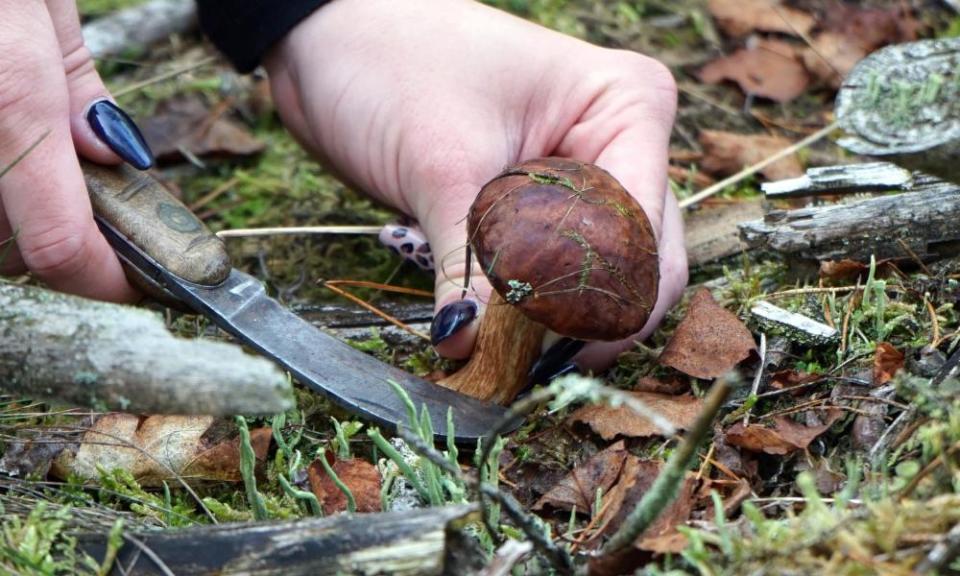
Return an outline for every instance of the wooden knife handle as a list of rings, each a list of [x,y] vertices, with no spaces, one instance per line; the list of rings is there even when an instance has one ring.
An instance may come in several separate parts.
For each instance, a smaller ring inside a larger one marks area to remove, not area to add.
[[[128,166],[102,166],[81,160],[86,183],[95,212],[135,245],[176,276],[197,284],[210,286],[218,284],[228,277],[231,267],[224,242],[215,235],[183,204],[149,173],[138,171]]]

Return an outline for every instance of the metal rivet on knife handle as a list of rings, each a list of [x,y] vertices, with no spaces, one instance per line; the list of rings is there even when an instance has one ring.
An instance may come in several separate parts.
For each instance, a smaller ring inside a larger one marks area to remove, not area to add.
[[[126,166],[102,166],[83,161],[82,166],[86,183],[95,212],[172,273],[185,280],[207,286],[216,285],[226,279],[231,268],[228,254],[222,240],[217,237],[157,180],[150,175]]]

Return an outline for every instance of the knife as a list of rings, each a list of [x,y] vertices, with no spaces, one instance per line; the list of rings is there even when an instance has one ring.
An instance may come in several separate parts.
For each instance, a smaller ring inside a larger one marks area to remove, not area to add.
[[[406,392],[416,407],[425,406],[434,424],[436,439],[446,439],[447,410],[452,410],[455,440],[459,443],[474,443],[507,415],[507,408],[446,389],[382,362],[354,348],[310,324],[267,295],[261,281],[231,266],[224,242],[215,235],[153,176],[124,165],[110,168],[83,161],[82,165],[97,224],[127,269],[132,281],[149,294],[167,302],[172,300],[211,319],[220,328],[286,369],[296,380],[349,411],[393,430],[408,421],[406,405],[390,385],[391,380]],[[508,429],[514,429],[521,422],[517,418]]]

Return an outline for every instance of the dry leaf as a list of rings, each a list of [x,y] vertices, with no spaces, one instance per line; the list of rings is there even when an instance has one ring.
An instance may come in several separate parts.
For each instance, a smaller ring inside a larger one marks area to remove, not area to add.
[[[722,481],[706,478],[697,491],[697,499],[706,503],[701,517],[712,519],[716,517],[715,507],[710,494],[715,491],[722,497],[722,505],[724,517],[731,518],[737,513],[742,503],[752,496],[753,490],[748,480],[744,478]]]
[[[265,145],[258,140],[241,124],[225,116],[226,106],[211,110],[197,97],[178,96],[164,102],[159,106],[156,114],[140,122],[141,129],[158,162],[182,161],[184,150],[195,157],[217,156],[226,157],[249,156],[261,152]]]
[[[916,22],[910,16],[904,17],[899,8],[883,9],[865,8],[847,4],[837,4],[827,11],[822,26],[824,30],[812,38],[811,45],[804,50],[803,59],[805,66],[816,78],[834,88],[839,88],[843,79],[861,59],[880,47],[890,44],[916,40]]]
[[[179,476],[189,482],[210,481],[238,482],[242,479],[239,471],[240,455],[238,437],[210,442],[209,432],[219,423],[213,416],[182,416],[160,415],[144,417],[129,414],[109,413],[98,418],[84,435],[79,446],[64,450],[54,463],[53,474],[64,479],[71,473],[85,480],[97,480],[99,476],[98,467],[108,471],[120,468],[127,471],[143,486],[158,486]],[[251,442],[258,460],[264,461],[271,439],[270,428],[251,429]]]
[[[575,505],[580,513],[591,513],[597,488],[606,493],[620,475],[624,460],[628,455],[623,441],[619,441],[593,456],[578,466],[537,501],[532,509],[539,510],[548,505],[556,509],[571,510]]]
[[[721,30],[730,36],[736,37],[745,36],[755,31],[774,32],[802,36],[808,34],[815,24],[814,18],[805,12],[786,6],[775,0],[709,0],[708,8]]]
[[[741,49],[729,56],[719,58],[709,63],[700,70],[699,76],[701,81],[711,84],[727,81],[735,81],[745,93],[768,98],[782,103],[790,101],[803,93],[810,81],[810,76],[801,61],[801,55],[793,44],[775,40],[758,40],[755,44],[746,49]]]
[[[740,134],[729,132],[709,130],[703,130],[698,138],[704,149],[704,158],[701,165],[702,169],[713,174],[726,175],[735,173],[746,167],[757,163],[794,144],[790,140],[781,137],[762,134]],[[769,180],[779,180],[803,175],[804,169],[798,157],[794,153],[762,169],[760,173]]]
[[[690,386],[688,382],[676,377],[672,377],[666,380],[650,377],[641,377],[633,387],[633,391],[638,392],[646,392],[659,394],[676,395],[689,391]]]
[[[722,376],[751,355],[756,349],[752,335],[743,323],[733,314],[717,304],[707,289],[701,289],[691,299],[687,313],[664,348],[659,360],[661,364],[698,378],[708,379]]]
[[[592,430],[606,440],[610,440],[619,435],[630,437],[647,437],[661,434],[660,430],[647,419],[627,406],[612,407],[604,404],[583,406],[570,416],[570,421],[587,424]],[[628,392],[631,396],[674,424],[679,429],[684,430],[690,427],[701,410],[702,400],[690,394],[679,396],[646,392]]]
[[[858,277],[867,275],[869,268],[866,264],[850,259],[843,259],[839,260],[828,260],[820,262],[819,277],[832,283],[844,283],[855,281]]]
[[[381,512],[380,486],[380,473],[373,464],[358,458],[330,462],[334,457],[331,453],[320,456],[327,458],[335,474],[350,491],[354,498],[357,513]],[[347,511],[347,497],[336,485],[319,461],[313,461],[307,469],[311,489],[320,503],[325,516]]]
[[[663,466],[663,461],[641,460],[630,454],[624,464],[618,482],[609,492],[605,498],[604,510],[599,523],[598,532],[607,535],[615,533],[652,485]],[[676,530],[676,526],[684,524],[689,517],[694,505],[694,494],[697,483],[692,475],[687,475],[676,497],[647,530],[637,538],[635,545],[638,549],[658,553],[681,552],[686,543]]]
[[[813,382],[818,380],[822,377],[820,374],[799,372],[793,369],[785,369],[774,372],[770,376],[770,386],[775,389],[779,390],[792,388]]]
[[[813,440],[830,428],[836,421],[842,417],[842,411],[835,409],[830,409],[825,414],[825,421],[819,424],[808,426],[798,423],[788,416],[778,416],[773,419],[773,426],[769,427],[755,423],[744,426],[741,420],[728,429],[725,434],[725,440],[728,444],[740,447],[753,452],[761,452],[769,454],[782,455],[798,450],[806,449]]]
[[[903,367],[905,362],[905,355],[896,349],[892,344],[885,342],[877,342],[873,367],[873,383],[878,386],[887,383],[893,378],[897,371]]]

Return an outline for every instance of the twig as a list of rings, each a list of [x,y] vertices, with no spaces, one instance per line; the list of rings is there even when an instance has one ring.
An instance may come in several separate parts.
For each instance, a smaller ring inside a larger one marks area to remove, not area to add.
[[[897,417],[884,431],[869,451],[868,456],[872,466],[876,467],[879,462],[879,458],[886,453],[890,443],[894,437],[894,434],[906,424],[916,413],[916,407],[912,405],[907,409],[900,413]]]
[[[918,574],[939,573],[941,569],[950,564],[960,553],[960,523],[956,523],[940,542],[936,544],[928,554],[914,569],[914,573]]]
[[[123,538],[135,546],[148,558],[152,561],[159,572],[165,576],[175,576],[168,566],[163,561],[153,550],[142,541],[135,537],[124,533]]]
[[[175,77],[180,75],[200,68],[216,61],[217,57],[211,56],[177,69],[169,71],[147,79],[140,82],[134,83],[112,92],[114,98],[119,98],[126,95],[140,90],[146,87]]]
[[[356,296],[339,287],[338,285],[350,283],[356,285],[355,283],[346,281],[326,281],[322,284],[327,288],[341,296],[355,303],[379,317],[417,337],[430,342],[430,336],[420,331],[415,329],[396,318],[386,313]],[[432,296],[429,292],[399,287],[390,287],[379,284],[369,283],[374,285],[373,287],[383,290],[406,293],[416,293],[416,295],[421,295]]]
[[[827,136],[837,128],[838,124],[834,122],[817,131],[792,145],[753,165],[747,167],[735,174],[722,180],[694,195],[679,202],[680,209],[688,208],[738,182],[756,173],[770,165]]]
[[[759,357],[759,364],[751,386],[750,397],[755,397],[759,390],[759,386],[765,371],[766,361],[766,336],[764,332],[760,332]],[[752,406],[745,411],[743,418],[743,427],[749,426],[749,422]],[[713,447],[711,444],[711,452]]]
[[[637,505],[630,513],[618,530],[602,549],[602,553],[608,556],[619,552],[632,545],[636,540],[652,523],[675,497],[686,471],[695,457],[699,446],[710,431],[715,418],[722,408],[731,391],[740,384],[739,374],[733,373],[714,382],[704,402],[702,411],[683,440],[668,460],[661,472]]]
[[[247,228],[230,229],[218,231],[216,235],[221,238],[250,237],[285,235],[324,234],[367,235],[379,234],[383,226],[347,225],[324,225],[320,226],[282,227]]]

